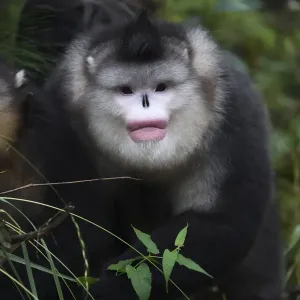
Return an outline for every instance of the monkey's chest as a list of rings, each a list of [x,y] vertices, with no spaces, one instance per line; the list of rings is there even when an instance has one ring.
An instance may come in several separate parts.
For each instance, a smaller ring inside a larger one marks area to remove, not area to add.
[[[134,234],[131,225],[147,233],[150,233],[165,222],[171,217],[172,213],[171,200],[168,188],[147,183],[135,182],[123,187],[118,195],[116,203],[117,217],[119,224],[119,228],[122,228],[123,235],[129,238]]]

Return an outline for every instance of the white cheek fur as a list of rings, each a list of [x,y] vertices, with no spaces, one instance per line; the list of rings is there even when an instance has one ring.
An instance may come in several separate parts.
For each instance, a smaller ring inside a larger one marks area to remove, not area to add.
[[[122,162],[133,168],[150,169],[160,169],[164,167],[171,167],[183,162],[197,147],[201,148],[206,146],[203,143],[203,135],[210,123],[211,114],[201,100],[201,98],[191,94],[193,90],[192,86],[189,87],[190,94],[188,98],[183,96],[185,92],[181,91],[170,93],[162,93],[156,98],[151,100],[149,107],[144,108],[141,99],[133,95],[128,96],[114,95],[112,100],[112,94],[105,96],[105,92],[98,98],[93,97],[94,101],[89,101],[89,129],[100,149],[104,150],[117,160]],[[169,121],[166,135],[164,139],[158,142],[151,141],[143,143],[137,143],[131,140],[126,127],[130,121],[155,121]]]

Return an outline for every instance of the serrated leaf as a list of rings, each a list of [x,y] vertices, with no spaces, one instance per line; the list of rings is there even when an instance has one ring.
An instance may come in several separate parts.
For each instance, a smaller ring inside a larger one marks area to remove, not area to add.
[[[166,283],[166,290],[168,293],[168,282],[172,271],[176,262],[178,253],[176,250],[172,251],[172,252],[167,249],[164,252],[162,261],[163,271]]]
[[[212,278],[213,277],[209,274],[202,268],[196,263],[189,258],[184,257],[182,254],[178,253],[177,258],[177,263],[184,266],[189,269],[202,273]]]
[[[79,282],[80,281],[82,284],[82,285],[86,286],[88,282],[89,285],[91,285],[95,284],[98,280],[97,278],[89,277],[85,277],[84,275],[83,277],[79,277],[77,278]],[[78,281],[77,283],[79,284]]]
[[[186,238],[188,226],[188,225],[187,223],[186,227],[183,228],[179,233],[176,238],[175,242],[175,246],[178,247],[182,247],[184,244]]]
[[[107,270],[112,270],[119,271],[119,272],[125,269],[127,265],[131,264],[131,263],[140,258],[141,257],[136,257],[138,258],[124,260],[120,261],[116,264],[111,264],[113,265],[108,266]]]
[[[147,251],[153,254],[159,254],[159,251],[156,245],[152,240],[150,235],[142,232],[139,230],[133,227],[134,230],[139,240],[144,244],[147,249]]]
[[[148,300],[150,296],[151,290],[151,274],[150,269],[148,265],[144,263],[143,263],[136,268],[135,268],[130,265],[126,265],[126,270],[128,278],[131,280],[132,285],[140,300]]]

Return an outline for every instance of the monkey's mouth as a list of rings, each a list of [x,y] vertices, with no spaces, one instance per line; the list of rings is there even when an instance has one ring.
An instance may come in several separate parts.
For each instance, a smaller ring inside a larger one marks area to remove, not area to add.
[[[162,140],[166,135],[167,130],[166,129],[167,125],[167,121],[158,120],[155,120],[151,121],[139,121],[131,122],[127,125],[127,129],[129,133],[130,138],[135,142],[152,141],[156,140],[157,141]]]

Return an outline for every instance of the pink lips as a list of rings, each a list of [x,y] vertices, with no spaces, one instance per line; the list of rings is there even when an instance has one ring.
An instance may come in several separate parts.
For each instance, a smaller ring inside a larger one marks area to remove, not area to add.
[[[131,138],[134,142],[145,141],[157,140],[161,140],[165,137],[166,133],[166,129],[167,123],[166,121],[158,120],[154,120],[150,121],[138,121],[130,122],[127,126],[128,131]]]

